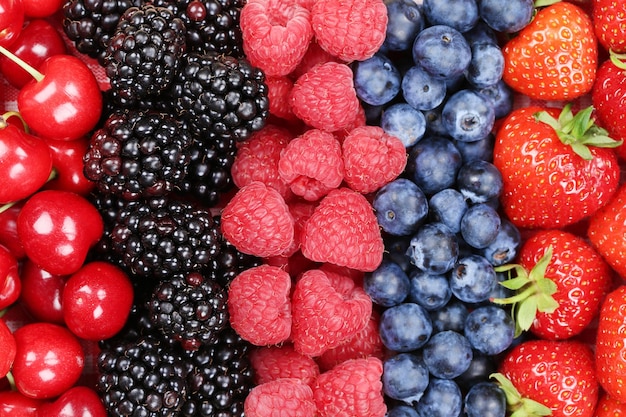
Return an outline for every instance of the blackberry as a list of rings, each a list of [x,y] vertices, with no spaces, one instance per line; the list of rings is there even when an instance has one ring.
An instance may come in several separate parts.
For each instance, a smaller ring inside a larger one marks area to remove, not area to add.
[[[190,160],[187,150],[192,142],[191,135],[186,128],[169,114],[153,111],[119,110],[109,116],[103,126],[92,135],[84,159],[84,173],[87,178],[95,182],[100,193],[118,195],[127,200],[134,200],[144,197],[149,197],[167,194],[180,187],[186,174]]]
[[[131,270],[135,277],[161,280],[165,279],[176,273],[185,273],[201,270],[209,265],[220,253],[220,232],[209,211],[197,207],[186,201],[165,197],[156,197],[131,202],[118,213],[116,224],[111,232],[111,244],[113,252],[127,269]]]
[[[170,85],[178,72],[181,58],[186,48],[185,36],[186,30],[184,23],[167,8],[145,3],[140,6],[128,8],[120,18],[115,32],[109,42],[102,62],[110,82],[113,96],[122,106],[131,107],[145,99],[161,95]]]
[[[219,334],[226,326],[228,320],[227,299],[227,294],[225,290],[217,281],[205,278],[200,272],[192,272],[187,274],[178,274],[160,283],[154,291],[149,303],[150,317],[153,323],[167,336],[179,342],[185,350],[196,350],[203,344],[211,344],[217,342]]]

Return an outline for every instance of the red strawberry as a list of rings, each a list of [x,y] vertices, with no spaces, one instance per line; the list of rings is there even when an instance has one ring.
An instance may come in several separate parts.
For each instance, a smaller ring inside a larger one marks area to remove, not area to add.
[[[626,53],[626,38],[623,33],[626,33],[626,3],[622,0],[593,0],[593,4],[592,8],[594,29],[599,43],[607,50],[611,50],[618,53]]]
[[[619,402],[619,401],[604,392],[599,399],[594,417],[617,417],[626,415],[626,403]]]
[[[550,415],[554,417],[592,417],[600,394],[599,385],[595,375],[593,354],[589,346],[583,343],[574,341],[561,341],[529,340],[518,345],[509,351],[499,366],[499,374],[492,375],[500,384],[507,394],[508,411],[518,411],[518,416],[533,416]]]
[[[543,108],[535,106],[516,109],[507,116],[496,135],[493,162],[502,174],[504,184],[501,199],[502,207],[509,218],[518,228],[559,228],[575,223],[592,214],[609,200],[617,188],[619,181],[619,168],[615,152],[611,149],[603,149],[599,147],[613,147],[620,144],[607,136],[605,131],[592,123],[590,106],[574,115],[568,104],[561,112],[555,108]]]
[[[595,79],[598,56],[598,51],[591,19],[579,6],[565,2],[559,2],[539,10],[532,21],[515,37],[508,41],[502,49],[505,60],[503,80],[515,90],[532,98],[546,100],[571,100],[590,92]]]

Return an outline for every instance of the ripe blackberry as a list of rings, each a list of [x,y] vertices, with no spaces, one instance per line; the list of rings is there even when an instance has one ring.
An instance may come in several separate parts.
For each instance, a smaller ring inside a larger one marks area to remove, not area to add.
[[[181,343],[182,347],[186,350],[197,350],[201,345],[216,343],[219,333],[226,327],[228,319],[227,300],[227,293],[219,283],[196,272],[191,272],[187,274],[177,274],[170,278],[161,282],[154,291],[149,302],[150,318],[157,328],[167,336]]]
[[[192,142],[191,135],[187,129],[170,114],[153,111],[119,110],[109,116],[103,126],[92,135],[84,160],[84,173],[87,178],[96,182],[98,190],[105,194],[116,194],[127,200],[134,200],[146,197],[164,195],[180,187],[186,174],[190,160],[187,150]]]
[[[112,36],[103,59],[103,65],[110,81],[113,97],[122,105],[128,107],[140,102],[144,99],[161,95],[170,85],[178,72],[181,58],[186,48],[185,36],[186,30],[184,23],[167,8],[154,6],[148,2],[136,7],[132,7],[126,10],[120,18],[115,32]]]
[[[268,90],[263,72],[250,64],[247,60],[214,53],[201,54],[192,52],[183,55],[181,69],[170,90],[174,103],[174,109],[183,118],[188,121],[191,129],[197,132],[200,141],[213,141],[222,139],[245,140],[254,132],[263,128],[269,115],[269,107]]]
[[[166,279],[176,273],[186,273],[200,270],[209,265],[220,253],[220,232],[214,221],[210,212],[202,208],[198,208],[185,201],[164,197],[156,197],[148,199],[133,201],[120,211],[111,234],[112,250],[121,261],[136,277],[160,280]]]

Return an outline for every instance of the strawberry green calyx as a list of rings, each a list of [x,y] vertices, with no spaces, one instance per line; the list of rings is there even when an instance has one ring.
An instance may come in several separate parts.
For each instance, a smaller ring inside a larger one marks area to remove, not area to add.
[[[523,331],[527,331],[531,326],[538,312],[551,313],[560,305],[552,296],[557,290],[557,285],[544,275],[552,257],[553,249],[551,245],[529,273],[523,266],[516,264],[509,264],[494,268],[498,272],[509,272],[510,279],[499,283],[509,290],[515,291],[515,295],[507,298],[492,298],[491,301],[497,304],[512,305],[511,314],[515,323],[515,337],[519,336]]]
[[[611,138],[606,130],[598,126],[592,118],[593,106],[590,106],[580,111],[574,115],[571,109],[571,104],[566,104],[557,119],[545,111],[536,112],[535,117],[536,120],[547,124],[553,128],[558,136],[562,143],[571,146],[575,153],[586,160],[591,160],[593,157],[589,148],[591,146],[606,148],[614,148],[621,145],[623,141],[618,141]]]
[[[534,3],[534,7],[535,9],[549,6],[553,4],[559,3],[562,0],[536,0]]]
[[[532,399],[523,397],[515,387],[512,382],[500,373],[494,373],[489,376],[496,380],[499,386],[503,391],[506,398],[508,414],[511,417],[539,417],[552,415],[552,410],[544,405]]]
[[[617,53],[610,49],[609,54],[609,58],[613,64],[617,67],[621,69],[626,70],[626,53]]]

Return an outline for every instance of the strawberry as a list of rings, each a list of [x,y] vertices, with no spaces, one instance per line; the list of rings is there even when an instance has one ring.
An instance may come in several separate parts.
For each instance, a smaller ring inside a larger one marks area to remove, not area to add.
[[[516,109],[507,116],[496,135],[493,162],[500,171],[503,177],[502,206],[509,219],[519,228],[560,228],[577,222],[592,214],[612,197],[619,184],[619,168],[614,150],[603,148],[619,146],[619,142],[608,137],[606,131],[594,124],[591,118],[592,108],[588,107],[574,115],[568,103],[562,110],[532,106]]]
[[[587,241],[580,237],[565,231],[555,229],[540,231],[526,239],[519,251],[518,260],[519,264],[498,267],[497,270],[516,270],[516,276],[502,283],[507,288],[516,290],[516,294],[508,299],[495,299],[499,303],[513,303],[513,311],[518,332],[529,330],[540,338],[554,340],[569,338],[582,332],[597,315],[603,298],[607,294],[612,283],[612,276],[610,267]]]
[[[595,33],[599,42],[605,49],[619,53],[626,53],[626,38],[623,33],[626,33],[626,3],[622,0],[593,0],[592,9],[593,22]]]
[[[492,375],[499,383],[506,395],[508,410],[516,417],[551,415],[553,417],[592,417],[599,397],[599,386],[595,373],[593,352],[588,345],[577,341],[528,340],[514,347],[508,352],[499,366],[497,374]]]
[[[538,10],[532,21],[520,31],[516,37],[512,38],[504,45],[502,50],[505,60],[503,79],[514,90],[535,99],[548,100],[571,100],[590,92],[595,79],[598,57],[598,50],[591,18],[577,5],[566,2],[559,2]]]
[[[607,394],[603,392],[599,399],[594,417],[617,417],[626,415],[626,403],[619,402],[619,401]]]

